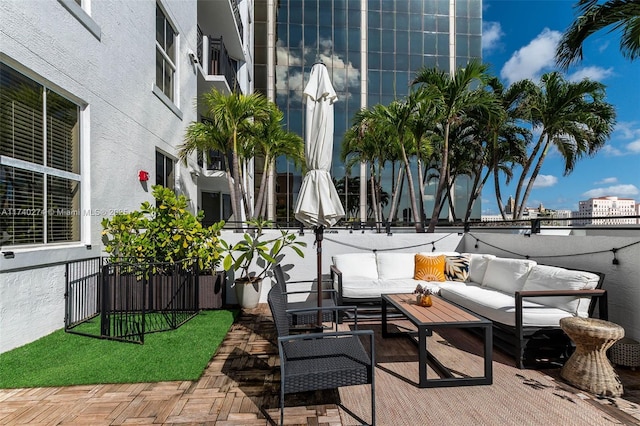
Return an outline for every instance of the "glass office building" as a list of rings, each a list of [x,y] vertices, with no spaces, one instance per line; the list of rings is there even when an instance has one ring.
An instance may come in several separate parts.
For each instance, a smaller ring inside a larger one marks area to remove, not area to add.
[[[334,179],[344,179],[346,171],[340,156],[342,137],[351,124],[354,115],[360,108],[367,108],[379,103],[385,105],[408,94],[410,90],[410,82],[420,67],[436,67],[449,71],[466,64],[471,58],[481,58],[482,0],[256,0],[255,88],[268,94],[285,114],[286,127],[303,136],[304,122],[304,109],[302,93],[314,62],[321,61],[328,67],[339,101],[335,105],[334,155],[331,172]],[[282,159],[277,164],[275,195],[276,202],[275,217],[279,222],[293,224],[293,209],[302,178],[300,171]],[[458,182],[454,198],[463,212],[468,198],[466,192],[467,182]],[[382,189],[391,194],[393,170],[390,165],[386,171]],[[402,211],[410,206],[406,188],[396,218],[402,220]],[[355,212],[353,202],[343,191],[341,195],[346,211]],[[357,168],[351,170],[350,178],[359,177],[362,172]],[[432,206],[425,205],[425,212],[429,218]],[[476,211],[479,219],[480,207],[477,201]]]

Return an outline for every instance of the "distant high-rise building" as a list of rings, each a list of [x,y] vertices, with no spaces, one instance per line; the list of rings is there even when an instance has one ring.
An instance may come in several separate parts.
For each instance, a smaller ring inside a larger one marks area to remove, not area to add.
[[[355,167],[350,176],[340,158],[342,137],[351,124],[357,110],[379,104],[387,105],[392,101],[408,94],[416,71],[422,67],[436,67],[448,72],[465,65],[472,59],[481,58],[482,0],[255,0],[255,89],[266,93],[284,113],[287,128],[302,135],[304,127],[304,109],[302,93],[312,65],[319,60],[327,66],[339,99],[335,107],[335,122],[332,176],[337,179],[359,177],[361,185],[366,185],[366,168]],[[288,200],[286,206],[273,206],[270,213],[278,212],[277,221],[293,222],[291,199],[296,199],[300,187],[282,185],[279,189],[295,196],[277,194],[276,200]],[[465,179],[457,179],[453,196],[456,211],[465,211],[471,184]],[[391,194],[391,186],[395,175],[394,168],[389,164],[383,177],[383,190]],[[277,174],[300,173],[289,163],[281,159],[277,163]],[[406,189],[397,212],[410,207]],[[480,219],[480,200],[475,203],[472,218]],[[342,194],[344,204],[353,205],[354,201]],[[425,189],[428,194],[435,193],[435,183]],[[429,216],[433,206],[425,204],[425,213]],[[443,217],[448,214],[445,207]]]
[[[638,221],[633,218],[618,218],[621,216],[636,216],[636,200],[625,198],[621,198],[613,196],[604,196],[606,197],[591,198],[587,200],[579,202],[579,210],[573,213],[574,221],[574,225],[609,225],[634,224]]]

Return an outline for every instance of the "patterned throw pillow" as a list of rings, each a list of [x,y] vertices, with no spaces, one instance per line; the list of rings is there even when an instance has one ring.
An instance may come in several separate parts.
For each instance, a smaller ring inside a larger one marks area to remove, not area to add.
[[[469,258],[466,256],[446,256],[445,268],[444,273],[447,281],[453,281],[466,282],[469,274]]]
[[[436,281],[441,282],[446,280],[445,273],[445,267],[446,257],[445,255],[435,256],[427,256],[420,254],[416,254],[415,257],[414,279],[425,281]]]

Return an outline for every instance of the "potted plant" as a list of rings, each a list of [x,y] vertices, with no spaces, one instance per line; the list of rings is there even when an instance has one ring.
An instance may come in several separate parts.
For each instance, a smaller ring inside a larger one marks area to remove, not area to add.
[[[421,284],[417,284],[417,286],[413,293],[416,295],[416,304],[424,307],[428,307],[432,306],[432,300],[431,295],[433,294],[433,290],[429,288],[425,287],[424,288]]]
[[[205,293],[214,288],[215,282],[220,281],[216,276],[222,259],[220,233],[224,221],[206,227],[200,222],[205,214],[201,211],[194,215],[188,209],[188,199],[183,195],[177,196],[171,189],[156,185],[151,188],[156,201],[155,205],[146,201],[142,203],[139,210],[120,214],[102,220],[104,246],[112,262],[125,262],[142,265],[151,265],[149,272],[155,276],[171,274],[174,263],[197,258],[201,293]]]
[[[226,272],[232,268],[235,272],[234,286],[239,304],[245,308],[253,308],[258,304],[261,292],[261,283],[271,266],[282,260],[284,256],[283,250],[290,248],[301,257],[305,257],[301,247],[306,247],[306,242],[296,241],[296,234],[283,230],[278,229],[279,233],[268,235],[264,233],[265,228],[273,228],[272,222],[259,218],[246,221],[250,229],[239,242],[231,245],[222,239],[221,243],[224,254],[223,267]]]

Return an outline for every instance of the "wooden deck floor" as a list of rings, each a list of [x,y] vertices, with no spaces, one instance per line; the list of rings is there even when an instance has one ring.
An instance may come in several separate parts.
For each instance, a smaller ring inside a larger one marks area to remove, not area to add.
[[[276,349],[273,343],[275,332],[266,304],[252,310],[245,310],[233,326],[220,349],[198,381],[78,386],[58,388],[0,389],[0,425],[52,425],[65,424],[88,425],[165,424],[206,425],[265,425],[279,422],[279,369]],[[350,392],[348,388],[340,391],[318,392],[288,396],[285,412],[286,424],[313,425],[335,425],[352,424],[341,419],[340,393],[345,400],[345,392]],[[640,415],[634,417],[633,405],[639,403],[640,372],[626,370],[622,380],[631,391],[630,414],[609,403],[600,409],[609,416],[612,412],[617,424],[640,424]],[[402,408],[392,422],[379,416],[379,424],[414,424],[415,418],[403,419]],[[420,398],[437,398],[437,390],[409,389]],[[380,362],[391,361],[398,354],[379,354]],[[392,370],[395,364],[391,363],[381,369]],[[378,400],[378,406],[384,408],[384,401]],[[385,398],[384,392],[378,392],[379,398]],[[465,422],[473,419],[459,419]]]

